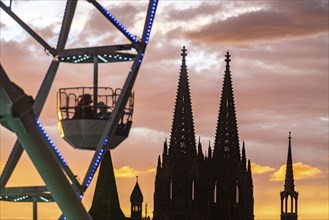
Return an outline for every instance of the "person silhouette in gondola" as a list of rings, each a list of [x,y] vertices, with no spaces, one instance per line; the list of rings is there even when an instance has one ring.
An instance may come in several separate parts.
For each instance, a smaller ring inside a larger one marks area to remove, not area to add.
[[[107,111],[108,107],[104,102],[99,102],[97,105],[99,112],[97,114],[97,118],[102,119],[108,119],[110,115],[110,112]]]
[[[73,117],[73,119],[90,119],[94,118],[94,113],[91,105],[92,101],[92,97],[91,95],[87,93],[88,94],[83,94],[80,98],[78,102],[78,104],[75,108],[75,113]]]

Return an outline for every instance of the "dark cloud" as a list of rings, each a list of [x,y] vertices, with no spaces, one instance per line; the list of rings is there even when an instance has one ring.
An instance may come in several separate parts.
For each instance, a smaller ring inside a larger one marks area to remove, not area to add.
[[[42,78],[45,74],[50,63],[52,57],[47,56],[42,47],[36,43],[36,41],[32,38],[27,37],[24,41],[19,41],[12,40],[5,42],[1,42],[0,51],[1,64],[5,69],[8,75],[11,76],[11,80],[15,81],[18,85],[28,83],[27,91],[29,94],[34,96]]]
[[[181,9],[177,8],[177,4],[172,4],[164,7],[163,10],[166,12],[164,16],[164,19],[168,19],[171,21],[180,21],[189,22],[193,20],[201,17],[208,16],[212,15],[219,11],[223,10],[223,8],[224,8],[222,4],[213,4],[214,2],[204,2],[197,6],[191,6],[185,9]],[[178,4],[184,4],[184,2],[178,2]]]
[[[235,44],[245,44],[266,41],[295,38],[322,33],[328,31],[328,12],[327,8],[322,1],[317,1],[313,2],[305,1],[300,3],[292,2],[286,3],[281,1],[279,2],[270,2],[268,8],[258,11],[248,12],[234,17],[230,17],[225,20],[217,20],[202,27],[198,30],[194,31],[186,31],[184,36],[189,39],[212,44],[224,43]]]
[[[75,42],[72,43],[73,46],[80,46],[93,45],[97,41],[99,45],[104,45],[113,44],[119,42],[124,43],[128,43],[128,41],[114,25],[97,10],[93,10],[88,17],[88,19],[83,28],[83,29],[77,38]],[[118,6],[119,5],[113,6],[114,5],[105,6],[106,9],[117,19],[130,31],[131,31],[137,21],[141,19],[139,12],[145,12],[144,4],[125,3],[125,4]],[[136,33],[132,32],[130,33],[140,36],[142,32],[142,27],[140,33]]]

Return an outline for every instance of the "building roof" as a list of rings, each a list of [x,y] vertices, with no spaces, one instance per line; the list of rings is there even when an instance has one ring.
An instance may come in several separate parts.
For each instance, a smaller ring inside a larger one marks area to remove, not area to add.
[[[113,168],[110,151],[105,151],[104,157],[101,163],[100,170],[98,176],[94,194],[92,205],[89,212],[94,219],[101,219],[105,216],[111,216],[111,219],[122,220],[126,219],[120,207],[119,201],[114,174]]]
[[[134,188],[131,194],[130,198],[130,202],[133,203],[143,203],[143,196],[140,188],[138,182],[138,177],[136,177],[136,183]]]

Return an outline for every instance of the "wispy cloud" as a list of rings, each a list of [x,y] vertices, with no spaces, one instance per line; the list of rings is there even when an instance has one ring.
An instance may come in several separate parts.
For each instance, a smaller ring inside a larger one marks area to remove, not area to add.
[[[304,179],[316,176],[322,172],[319,168],[313,167],[309,165],[301,163],[302,162],[296,162],[298,163],[293,163],[293,167],[294,177],[295,180]],[[282,165],[278,170],[273,173],[270,180],[273,181],[282,181],[285,179],[286,169],[286,165]]]
[[[264,166],[259,164],[253,163],[251,163],[251,166],[252,174],[261,174],[270,172],[276,170],[273,168],[268,166]]]
[[[301,37],[322,33],[328,31],[327,10],[327,4],[321,1],[315,2],[305,2],[296,6],[296,4],[287,3],[285,4],[273,2],[269,3],[266,9],[244,13],[238,16],[233,16],[223,20],[219,20],[211,22],[197,30],[189,31],[185,33],[186,37],[195,40],[201,40],[213,44],[223,43],[238,44],[243,44],[251,42],[269,41],[287,39],[295,39]],[[308,12],[308,16],[304,16],[305,12]]]

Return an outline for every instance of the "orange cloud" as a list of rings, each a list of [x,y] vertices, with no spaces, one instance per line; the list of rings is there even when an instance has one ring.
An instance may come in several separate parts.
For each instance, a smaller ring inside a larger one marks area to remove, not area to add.
[[[156,168],[151,168],[146,171],[148,173],[155,173],[156,172]]]
[[[128,166],[123,166],[123,167],[116,169],[116,168],[114,169],[115,177],[118,178],[131,178],[136,177],[139,173],[140,172]]]
[[[114,168],[114,173],[116,178],[134,178],[139,175],[146,173],[155,173],[156,169],[154,168],[150,168],[146,170],[137,170],[128,166],[124,166],[119,168]]]
[[[301,163],[302,162],[296,162],[298,163],[293,163],[293,167],[294,177],[295,180],[303,179],[312,177],[322,172],[321,171],[319,168],[313,167],[309,165]],[[284,165],[282,165],[277,171],[273,173],[270,180],[273,181],[282,181],[285,179],[286,169],[286,164]]]
[[[273,171],[275,170],[274,168],[267,166],[263,166],[255,163],[251,163],[251,166],[252,174],[261,174]]]

